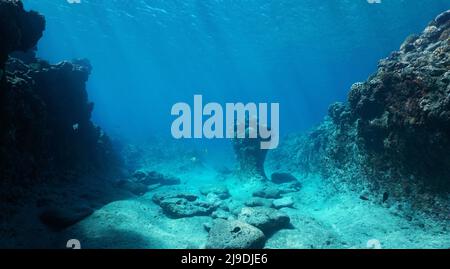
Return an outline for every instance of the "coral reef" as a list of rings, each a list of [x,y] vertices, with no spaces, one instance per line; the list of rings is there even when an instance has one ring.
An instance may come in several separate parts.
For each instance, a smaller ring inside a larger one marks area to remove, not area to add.
[[[111,170],[118,162],[108,138],[99,127],[95,126],[90,119],[94,104],[89,102],[85,85],[91,71],[91,66],[87,60],[66,61],[53,65],[35,57],[33,51],[45,27],[45,19],[34,11],[24,11],[20,1],[0,1],[0,33],[1,37],[0,52],[0,66],[2,77],[0,85],[0,184],[9,184],[17,187],[43,181],[60,180],[85,174]],[[1,198],[15,200],[13,189],[4,187],[0,189],[9,191]],[[20,49],[22,53],[11,53]]]
[[[349,188],[357,188],[361,191],[368,191],[372,195],[361,195],[367,200],[371,199],[380,203],[388,203],[388,207],[395,204],[400,210],[412,214],[414,208],[429,213],[438,218],[449,218],[448,196],[450,187],[450,107],[450,10],[439,16],[427,26],[421,35],[409,37],[402,45],[399,51],[394,52],[387,58],[380,61],[378,71],[365,82],[353,84],[346,104],[338,103],[330,106],[328,119],[306,136],[291,136],[275,155],[288,160],[294,160],[290,166],[291,170],[319,173],[333,181],[341,188],[347,187],[342,182],[352,183]]]

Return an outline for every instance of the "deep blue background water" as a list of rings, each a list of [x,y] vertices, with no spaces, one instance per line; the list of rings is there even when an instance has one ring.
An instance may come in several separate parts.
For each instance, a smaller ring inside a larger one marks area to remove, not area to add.
[[[368,4],[366,0],[148,0],[81,0],[81,4],[70,4],[65,0],[23,0],[27,8],[37,10],[47,17],[47,30],[39,45],[38,55],[53,62],[75,58],[89,58],[94,68],[88,86],[89,97],[95,102],[94,120],[111,134],[132,138],[146,138],[156,135],[170,135],[170,107],[178,101],[192,102],[194,93],[204,94],[205,101],[230,102],[279,102],[281,109],[281,130],[283,134],[305,130],[320,122],[332,102],[345,100],[352,83],[364,80],[376,69],[377,61],[397,49],[408,34],[420,32],[438,13],[450,8],[450,0],[385,0],[380,4]]]

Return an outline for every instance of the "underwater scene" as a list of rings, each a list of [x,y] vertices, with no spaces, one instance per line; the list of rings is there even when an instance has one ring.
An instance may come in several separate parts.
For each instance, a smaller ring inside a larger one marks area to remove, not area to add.
[[[0,0],[0,249],[7,249],[442,249],[450,247],[450,0],[48,0]]]

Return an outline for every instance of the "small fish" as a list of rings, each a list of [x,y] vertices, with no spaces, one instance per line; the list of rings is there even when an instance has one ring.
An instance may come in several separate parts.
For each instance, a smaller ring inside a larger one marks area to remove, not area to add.
[[[76,123],[72,125],[72,129],[75,131],[78,131],[79,127],[79,125],[80,124]]]
[[[386,202],[389,197],[389,193],[388,192],[384,192],[383,195],[382,203],[383,201],[383,203]]]

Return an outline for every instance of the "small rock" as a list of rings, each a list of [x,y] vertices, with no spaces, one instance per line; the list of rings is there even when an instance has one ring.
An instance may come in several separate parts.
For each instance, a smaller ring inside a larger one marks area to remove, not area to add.
[[[50,227],[57,230],[61,230],[66,228],[82,220],[87,217],[93,213],[93,209],[88,207],[80,206],[82,207],[64,208],[50,208],[43,211],[39,216],[41,222]]]
[[[214,211],[211,215],[212,218],[216,219],[218,218],[227,220],[229,219],[233,219],[234,217],[230,212],[222,210],[219,209],[219,210]]]
[[[294,192],[298,192],[301,188],[302,186],[300,182],[296,181],[297,182],[285,183],[278,185],[278,188],[281,194],[291,193]]]
[[[284,213],[272,208],[262,207],[244,207],[241,211],[238,216],[238,220],[245,222],[256,227],[260,229],[265,233],[272,233],[287,226],[290,222],[290,219],[288,215]]]
[[[255,249],[263,247],[266,239],[264,234],[262,231],[255,227],[246,223],[236,220],[228,220],[216,219],[214,223],[210,229],[206,245],[206,249]]]
[[[225,186],[206,186],[200,189],[200,193],[206,196],[210,194],[214,194],[219,198],[223,200],[227,199],[231,196],[230,195],[228,188]]]
[[[203,223],[203,227],[205,230],[205,231],[209,232],[211,230],[212,224],[208,222],[209,223]]]
[[[292,197],[288,196],[290,197],[285,197],[278,199],[277,199],[272,202],[272,206],[277,209],[285,207],[292,207],[294,205],[294,201]]]
[[[276,173],[278,172],[271,174],[271,179],[273,183],[279,184],[283,183],[299,181],[291,174],[289,173]]]
[[[363,192],[360,196],[359,198],[362,200],[366,200],[365,201],[369,200],[369,193],[367,192]]]
[[[188,193],[179,192],[175,192],[169,191],[171,192],[162,192],[154,194],[152,198],[152,201],[157,204],[160,205],[163,200],[171,198],[183,198],[191,202],[196,201],[198,198],[198,196],[194,194]]]
[[[281,197],[281,192],[277,188],[271,187],[266,187],[262,189],[254,192],[253,195],[255,197],[267,198],[272,199],[276,199]]]

